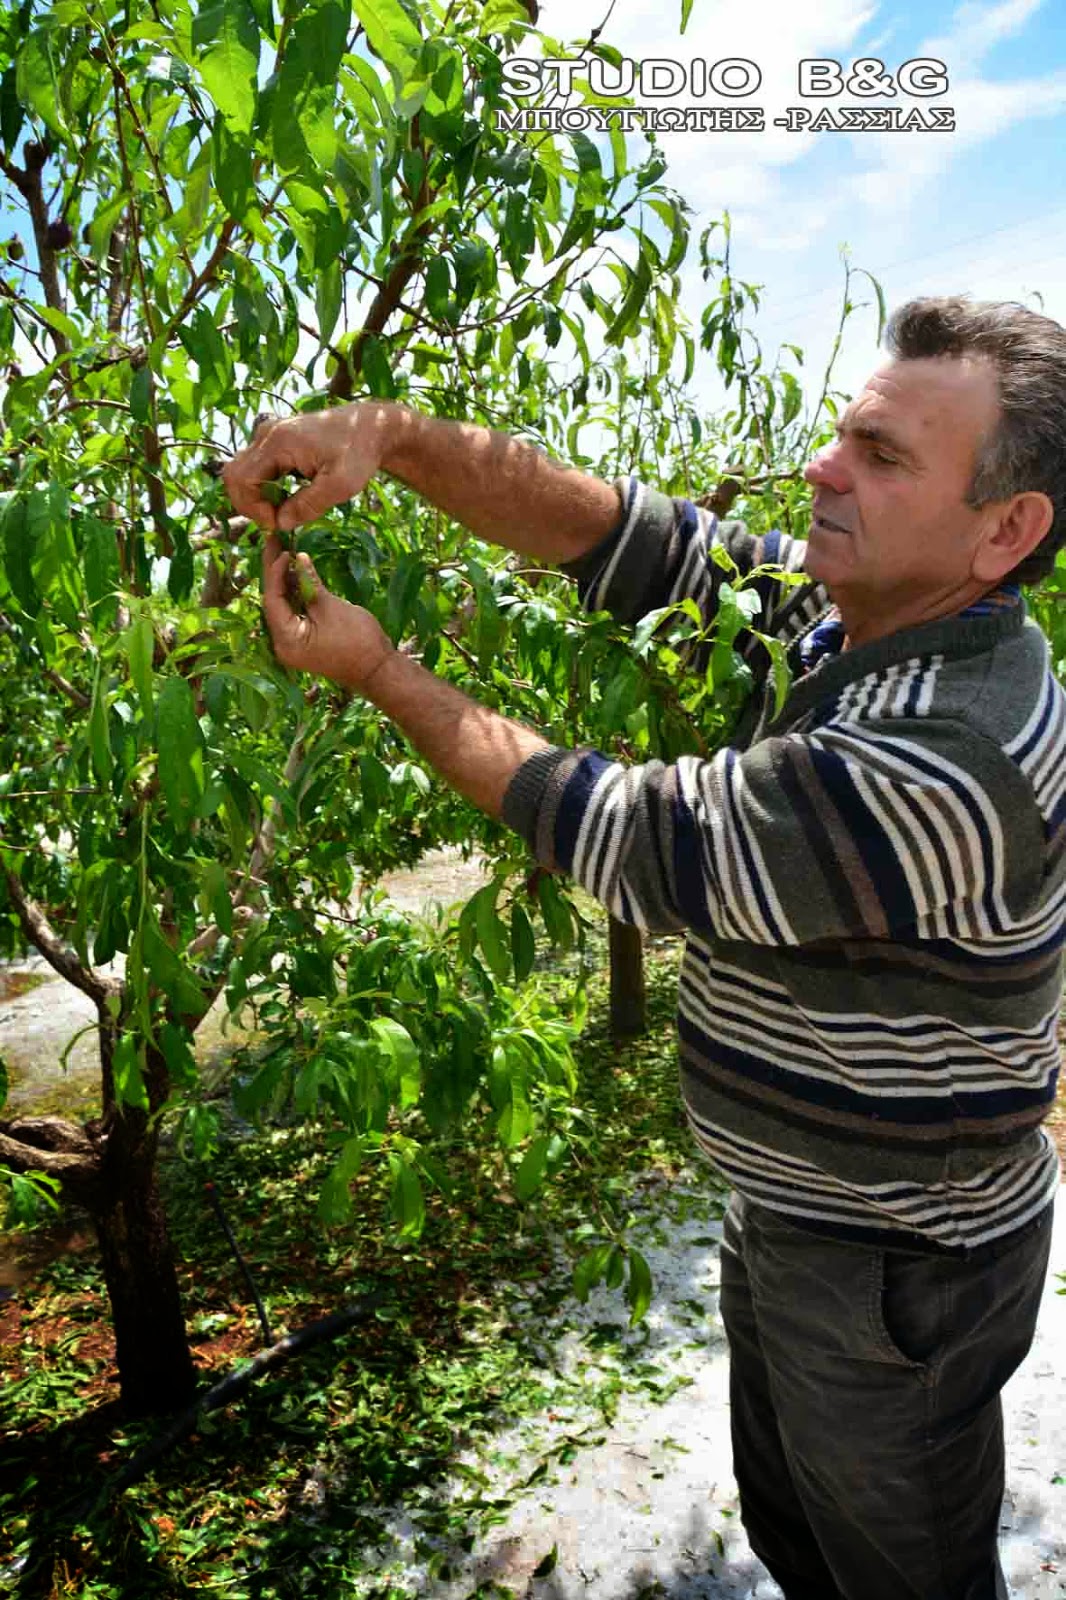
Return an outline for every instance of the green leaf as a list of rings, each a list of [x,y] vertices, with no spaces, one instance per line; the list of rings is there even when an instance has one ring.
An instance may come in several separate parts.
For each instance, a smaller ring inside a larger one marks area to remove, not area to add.
[[[547,932],[551,941],[565,952],[573,948],[574,940],[574,928],[571,913],[554,878],[547,874],[539,880],[538,897]]]
[[[47,490],[34,489],[26,499],[32,575],[38,591],[45,597],[65,627],[74,631],[80,627],[82,618],[81,567],[73,537],[68,494],[60,484],[53,482]]]
[[[628,1268],[628,1280],[626,1286],[626,1300],[631,1309],[631,1324],[635,1325],[643,1319],[650,1305],[653,1291],[653,1282],[651,1272],[645,1257],[630,1245],[627,1252]]]
[[[536,955],[533,929],[529,917],[517,900],[512,903],[510,935],[511,954],[516,982],[523,982],[532,971]]]
[[[603,189],[602,167],[599,152],[595,144],[585,133],[573,132],[570,136],[577,156],[580,174],[577,189],[577,201],[594,204],[601,197]]]
[[[525,1153],[515,1175],[514,1184],[517,1197],[522,1201],[528,1200],[541,1185],[546,1175],[552,1138],[546,1135],[542,1135],[533,1141]]]
[[[330,169],[336,154],[338,137],[333,118],[339,72],[346,49],[350,10],[346,0],[314,0],[303,8],[292,27],[286,47],[274,97],[272,120],[272,140],[276,164],[282,173],[301,171],[315,165]]]
[[[489,0],[481,11],[478,23],[478,32],[482,39],[495,32],[501,32],[517,23],[528,25],[530,13],[527,6],[518,0]]]
[[[68,137],[68,131],[60,113],[60,98],[54,39],[56,31],[45,25],[32,30],[16,56],[16,89],[20,102],[37,116],[58,139],[65,142]]]
[[[56,308],[46,305],[35,307],[38,318],[60,333],[72,343],[77,344],[82,339],[81,330],[77,322],[73,318]]]
[[[787,426],[798,414],[801,409],[803,400],[802,391],[798,382],[792,374],[786,371],[781,371],[779,375],[783,393],[782,423]]]
[[[605,334],[607,344],[621,344],[627,335],[635,331],[641,310],[651,287],[652,279],[651,267],[646,253],[642,248],[635,269],[630,276],[629,285],[620,310]]]
[[[174,676],[166,680],[157,700],[157,731],[159,779],[172,821],[181,830],[187,829],[198,812],[204,789],[203,756],[203,736],[196,717],[192,691],[184,678]]]
[[[148,422],[151,412],[151,401],[153,386],[151,369],[145,364],[133,371],[130,388],[130,409],[134,420],[142,424]]]
[[[0,1109],[5,1104],[9,1092],[10,1082],[10,1074],[5,1059],[0,1055]]]
[[[694,0],[682,0],[680,31],[683,34],[686,30],[693,6]]]
[[[233,905],[227,886],[225,870],[218,860],[206,860],[201,863],[201,889],[203,902],[207,912],[224,935],[231,936],[233,929]]]
[[[16,70],[14,66],[9,66],[0,78],[0,139],[9,154],[14,151],[24,119],[24,110],[19,100],[16,82]]]
[[[388,801],[390,796],[390,785],[387,767],[375,756],[365,752],[359,758],[360,791],[366,806],[375,811]]]
[[[392,1215],[398,1226],[400,1238],[417,1238],[422,1232],[425,1222],[425,1203],[421,1185],[417,1173],[409,1162],[397,1154],[390,1154],[389,1161],[392,1174],[392,1184],[390,1200]]]
[[[497,1126],[500,1139],[506,1147],[512,1148],[522,1143],[530,1134],[534,1126],[534,1117],[532,1109],[522,1093],[512,1084],[512,1098],[510,1104],[505,1107],[498,1120]]]
[[[391,368],[383,343],[376,335],[368,335],[362,341],[360,348],[360,371],[372,395],[379,398],[394,398],[396,394],[396,387]]]
[[[201,404],[207,406],[214,405],[227,393],[233,381],[233,360],[228,346],[222,336],[210,311],[204,306],[199,306],[191,320],[179,328],[179,336],[184,347],[196,362],[199,369]]]
[[[425,562],[415,552],[405,551],[400,557],[388,587],[385,612],[385,628],[394,642],[398,641],[410,619],[427,569]]]
[[[341,307],[343,282],[339,260],[334,260],[318,275],[316,286],[316,309],[319,339],[323,345],[328,345],[337,322]]]
[[[216,118],[212,132],[211,173],[218,194],[231,217],[242,222],[254,200],[253,153],[248,137],[232,133],[221,114]]]
[[[528,195],[518,190],[512,190],[509,194],[505,208],[500,238],[500,249],[514,277],[519,281],[523,278],[525,267],[536,243],[536,231]]]
[[[555,1570],[558,1560],[558,1544],[553,1544],[550,1551],[545,1555],[534,1569],[531,1576],[535,1579],[541,1579],[547,1577]]]
[[[624,1279],[625,1257],[621,1248],[615,1245],[608,1256],[604,1274],[605,1287],[610,1290],[615,1290],[621,1287]]]
[[[36,529],[31,524],[29,501],[25,496],[20,496],[8,502],[0,531],[3,537],[0,541],[6,577],[11,590],[23,612],[30,617],[36,616],[40,609],[41,598],[33,578],[31,558]]]
[[[257,93],[257,72],[260,44],[259,30],[254,11],[247,0],[204,0],[193,22],[192,43],[198,54],[197,66],[206,88],[231,133],[248,136],[251,132],[255,116]]]
[[[587,1301],[591,1289],[602,1280],[611,1254],[615,1247],[609,1242],[595,1246],[579,1259],[574,1268],[573,1275],[573,1283],[574,1293],[581,1302]]]
[[[512,963],[505,926],[495,910],[501,886],[498,881],[485,886],[473,896],[474,918],[478,941],[493,976],[502,981],[510,976]]]
[[[128,207],[129,203],[129,195],[122,193],[115,197],[104,201],[97,210],[88,228],[88,241],[90,253],[94,261],[100,263],[108,253],[112,236],[116,226]]]
[[[108,787],[114,767],[114,759],[110,742],[107,702],[101,674],[98,669],[95,679],[90,709],[88,733],[92,765],[96,776],[102,786]]]
[[[155,640],[151,619],[143,613],[132,620],[126,632],[126,652],[132,681],[140,702],[142,714],[149,715],[153,702],[153,664]]]
[[[414,1041],[406,1029],[398,1022],[389,1018],[376,1018],[370,1022],[370,1030],[383,1046],[392,1063],[399,1087],[401,1108],[406,1109],[418,1102],[422,1078],[420,1056]]]
[[[775,694],[774,710],[773,715],[775,719],[781,714],[791,686],[791,673],[788,665],[786,648],[780,639],[760,634],[760,639],[770,654]]]
[[[166,1021],[158,1030],[159,1043],[173,1082],[180,1085],[194,1085],[197,1079],[197,1067],[190,1034],[187,1029]]]
[[[177,1016],[198,1019],[205,1008],[205,998],[199,984],[173,948],[167,942],[153,917],[146,917],[140,938],[142,960],[158,989],[165,997],[169,1009]]]
[[[120,571],[116,528],[91,514],[83,514],[79,520],[85,590],[93,624],[104,629],[113,628],[117,616]]]
[[[112,1057],[112,1072],[116,1098],[120,1104],[126,1104],[145,1111],[150,1109],[143,1074],[143,1047],[130,1034],[123,1034],[117,1042]]]
[[[431,315],[441,321],[447,318],[452,287],[450,270],[447,259],[441,255],[436,255],[430,263],[426,273],[425,304]]]
[[[372,51],[404,81],[408,78],[415,60],[421,48],[422,39],[418,29],[407,13],[396,0],[354,0],[354,10],[365,31]]]
[[[361,1165],[366,1147],[363,1136],[355,1136],[346,1141],[336,1163],[324,1182],[317,1207],[320,1220],[328,1227],[342,1225],[350,1220],[353,1210],[350,1186]]]

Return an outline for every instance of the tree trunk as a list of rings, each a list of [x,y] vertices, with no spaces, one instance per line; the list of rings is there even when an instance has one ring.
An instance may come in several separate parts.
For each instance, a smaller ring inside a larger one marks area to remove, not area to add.
[[[610,995],[610,1030],[615,1038],[632,1037],[646,1032],[647,1024],[643,939],[640,929],[609,916]]]
[[[156,1175],[158,1145],[156,1117],[130,1106],[113,1105],[105,1117],[102,1196],[90,1209],[99,1242],[114,1326],[121,1395],[125,1410],[136,1416],[166,1413],[189,1403],[197,1382],[186,1332],[172,1246]],[[167,1086],[166,1065],[159,1053],[148,1047],[145,1076],[152,1113],[164,1102]],[[105,1080],[109,1078],[112,1039],[102,1034]]]
[[[121,1155],[111,1145],[127,1143],[116,1126],[109,1135],[107,1200],[93,1214],[113,1320],[121,1396],[126,1411],[135,1416],[166,1413],[188,1403],[196,1389],[196,1374],[188,1344],[174,1260],[165,1215],[158,1190],[153,1161],[134,1159],[127,1168],[120,1167]]]

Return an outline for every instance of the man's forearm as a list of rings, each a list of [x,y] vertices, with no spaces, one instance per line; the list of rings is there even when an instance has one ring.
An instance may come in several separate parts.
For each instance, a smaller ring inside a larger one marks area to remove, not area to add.
[[[555,563],[577,559],[603,540],[619,522],[622,509],[617,490],[602,480],[552,460],[535,447],[505,433],[472,424],[428,417],[400,405],[389,405],[385,421],[382,467],[482,538],[542,561]]]
[[[536,731],[480,705],[399,651],[392,651],[358,690],[396,723],[428,763],[458,792],[492,817],[500,818],[504,795],[516,771],[532,754],[550,747]]]

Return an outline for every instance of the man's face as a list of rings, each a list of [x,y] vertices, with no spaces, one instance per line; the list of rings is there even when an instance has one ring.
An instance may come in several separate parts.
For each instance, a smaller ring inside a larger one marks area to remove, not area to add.
[[[999,406],[994,369],[982,359],[943,358],[888,362],[877,371],[839,419],[837,439],[814,457],[804,473],[814,492],[805,571],[825,584],[842,609],[853,642],[886,631],[885,625],[941,614],[957,599],[964,604],[984,587],[971,577],[972,558],[990,519],[965,503],[979,448],[998,420]]]

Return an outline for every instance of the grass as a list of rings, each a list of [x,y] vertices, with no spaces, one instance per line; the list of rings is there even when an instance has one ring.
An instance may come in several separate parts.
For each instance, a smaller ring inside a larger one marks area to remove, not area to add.
[[[0,1594],[111,1600],[214,1594],[234,1600],[275,1600],[300,1595],[386,1597],[408,1592],[380,1571],[384,1551],[394,1547],[389,1509],[400,1504],[412,1522],[407,1547],[428,1573],[438,1573],[502,1514],[509,1490],[470,1462],[500,1422],[546,1413],[579,1419],[553,1436],[554,1456],[577,1450],[611,1414],[621,1391],[662,1389],[656,1369],[620,1336],[625,1312],[599,1330],[600,1358],[570,1375],[553,1369],[541,1335],[570,1292],[559,1241],[577,1232],[588,1208],[578,1174],[569,1171],[526,1207],[513,1202],[499,1151],[479,1136],[443,1141],[436,1153],[457,1180],[453,1193],[430,1198],[426,1230],[416,1243],[391,1244],[382,1226],[384,1191],[373,1173],[359,1178],[353,1226],[325,1235],[313,1217],[319,1179],[328,1160],[320,1130],[300,1125],[232,1138],[209,1171],[276,1323],[292,1329],[364,1292],[376,1297],[373,1317],[337,1343],[311,1352],[261,1383],[246,1400],[215,1415],[103,1513],[72,1523],[70,1510],[112,1476],[158,1425],[124,1425],[118,1412],[105,1303],[92,1249],[55,1258],[0,1313]],[[604,983],[593,983],[590,1025],[581,1047],[582,1101],[594,1121],[597,1160],[621,1198],[649,1175],[674,1179],[687,1169],[692,1153],[678,1101],[673,1027],[677,950],[670,946],[648,953],[651,1032],[619,1051],[606,1034]],[[203,1194],[204,1171],[172,1160],[164,1175],[194,1348],[204,1375],[220,1374],[260,1345],[258,1324]]]

